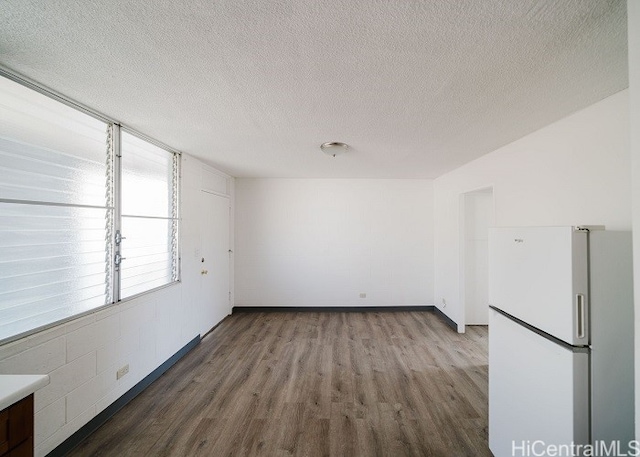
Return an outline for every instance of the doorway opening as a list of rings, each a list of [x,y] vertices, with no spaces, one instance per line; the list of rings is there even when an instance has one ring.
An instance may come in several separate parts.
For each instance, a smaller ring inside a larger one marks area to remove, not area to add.
[[[488,325],[488,228],[494,225],[494,211],[493,188],[489,187],[461,194],[461,268],[460,295],[463,305],[464,325]]]

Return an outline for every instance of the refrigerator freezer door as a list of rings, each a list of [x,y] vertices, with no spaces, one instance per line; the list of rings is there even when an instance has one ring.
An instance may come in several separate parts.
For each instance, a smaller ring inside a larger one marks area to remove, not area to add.
[[[521,228],[494,228],[489,230],[489,304],[523,321],[572,345],[584,346],[589,344],[587,232],[575,231],[572,227],[525,227]]]
[[[589,356],[587,348],[569,349],[549,340],[518,324],[494,310],[490,310],[489,325],[489,447],[496,457],[531,455],[551,445],[589,444],[589,412],[588,369]],[[536,449],[526,448],[535,445]]]

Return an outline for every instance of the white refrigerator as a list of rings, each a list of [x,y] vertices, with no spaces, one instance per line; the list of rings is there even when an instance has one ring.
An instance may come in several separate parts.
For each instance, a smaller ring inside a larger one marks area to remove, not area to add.
[[[519,228],[491,228],[489,235],[489,445],[495,456],[553,455],[554,449],[569,453],[555,455],[588,455],[588,446],[615,446],[623,453],[634,438],[633,318],[631,233],[627,232],[582,229],[574,227],[523,227]]]

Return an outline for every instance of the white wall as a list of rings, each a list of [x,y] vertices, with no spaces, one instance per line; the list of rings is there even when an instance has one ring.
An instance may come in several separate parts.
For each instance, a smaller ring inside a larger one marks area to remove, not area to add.
[[[433,303],[433,202],[432,180],[338,179],[236,179],[236,238],[235,305],[240,306],[356,306],[421,305]],[[366,293],[366,298],[359,298],[359,293]]]
[[[627,0],[628,28],[629,82],[629,95],[630,117],[632,175],[633,184],[632,207],[634,250],[634,279],[635,301],[635,343],[636,404],[636,439],[640,439],[640,3],[636,0]]]
[[[198,199],[206,167],[196,160],[183,155],[181,247],[183,253],[182,270],[182,282],[105,309],[0,347],[0,374],[50,374],[50,384],[35,394],[35,443],[37,456],[44,456],[155,369],[201,332],[203,327],[210,328],[218,322],[202,323],[202,304],[199,299],[200,271],[197,259],[183,254],[196,250],[199,242]],[[120,380],[116,380],[116,370],[128,362],[131,371]],[[232,197],[233,180],[228,178],[230,193]]]
[[[459,294],[460,194],[483,187],[494,187],[495,226],[546,225],[605,225],[610,229],[631,229],[631,195],[629,145],[628,91],[623,91],[493,152],[434,180],[435,234],[435,302],[448,316],[459,324],[463,324],[463,310]],[[442,308],[443,297],[448,305]]]

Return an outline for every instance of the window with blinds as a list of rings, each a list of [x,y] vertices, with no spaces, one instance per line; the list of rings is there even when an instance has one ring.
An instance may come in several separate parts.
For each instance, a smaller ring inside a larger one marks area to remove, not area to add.
[[[122,196],[122,208],[121,233],[124,238],[120,245],[122,258],[120,276],[120,296],[124,298],[167,284],[178,279],[177,274],[177,189],[178,169],[177,156],[126,132],[122,132],[121,142]]]
[[[0,341],[5,341],[126,298],[178,280],[178,220],[177,215],[178,155],[151,144],[121,130],[119,125],[102,121],[13,81],[0,76]]]
[[[107,229],[105,225],[113,208],[106,205],[105,192],[108,155],[106,138],[107,124],[2,77],[0,86],[0,339],[19,334],[103,305],[110,299],[109,264],[105,262]]]

